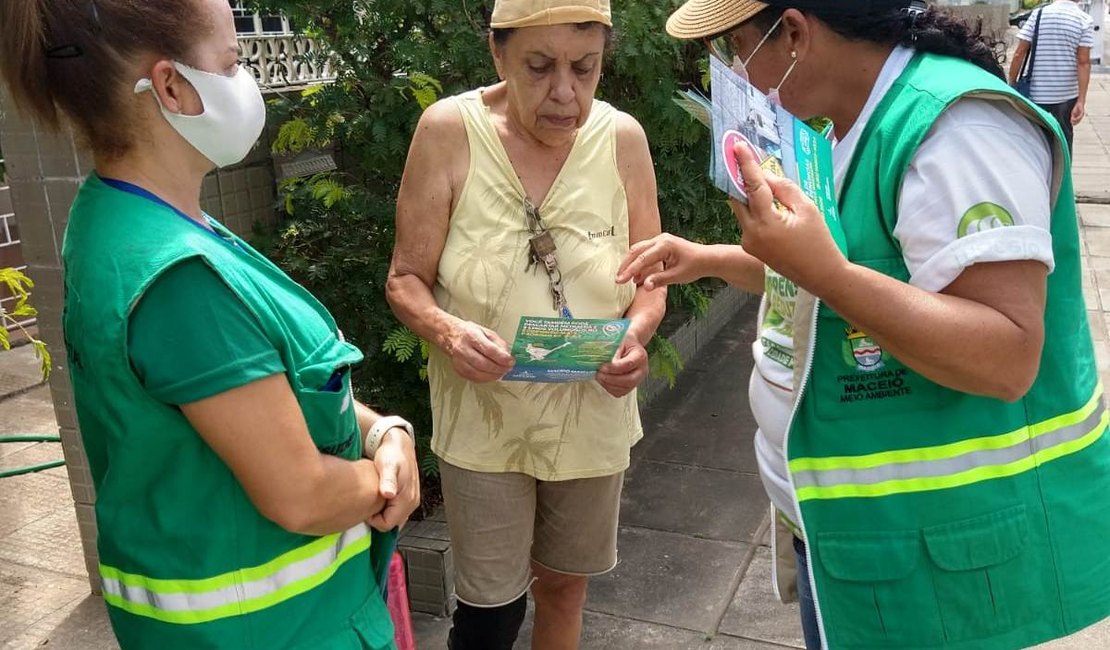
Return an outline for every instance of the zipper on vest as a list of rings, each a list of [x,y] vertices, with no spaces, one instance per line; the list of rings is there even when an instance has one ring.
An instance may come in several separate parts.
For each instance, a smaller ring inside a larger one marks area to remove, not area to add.
[[[812,369],[817,341],[817,329],[821,300],[814,295],[814,303],[810,331],[809,329],[810,344],[807,348],[800,385],[797,387],[793,409],[786,428],[783,451],[787,465],[787,474],[798,519],[797,523],[804,537],[810,589],[813,596],[815,612],[823,649],[829,648],[821,611],[820,601],[813,576],[812,543],[807,532],[793,475],[789,468],[789,450],[790,434],[799,409],[802,402]],[[772,560],[777,562],[777,557]]]

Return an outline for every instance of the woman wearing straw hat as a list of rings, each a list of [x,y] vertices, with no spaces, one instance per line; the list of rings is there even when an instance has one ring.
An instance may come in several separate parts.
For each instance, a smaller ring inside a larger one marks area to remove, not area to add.
[[[829,225],[796,185],[764,174],[747,148],[735,150],[751,195],[749,205],[733,204],[744,237],[742,246],[702,246],[666,235],[633,247],[618,279],[651,288],[713,275],[764,295],[750,391],[761,475],[777,515],[777,589],[789,597],[794,566],[808,648],[1009,648],[1030,645],[1071,633],[1110,614],[1110,447],[1105,406],[1083,301],[1075,204],[1063,136],[1053,120],[1007,87],[994,48],[975,31],[919,1],[894,0],[689,0],[667,23],[672,36],[704,40],[712,51],[799,117],[828,116],[833,122],[840,219]]]
[[[633,118],[594,98],[611,30],[609,0],[498,0],[494,6],[489,46],[502,82],[439,102],[425,112],[413,140],[397,206],[397,240],[387,295],[399,318],[432,345],[428,368],[434,421],[433,449],[439,458],[447,516],[452,539],[458,605],[449,643],[456,650],[511,648],[523,620],[529,587],[536,603],[533,648],[577,648],[588,576],[609,572],[616,563],[616,535],[621,486],[632,445],[642,436],[634,389],[647,373],[646,343],[663,317],[665,294],[613,283],[618,267],[630,245],[660,233],[654,173],[644,132]],[[595,381],[559,385],[498,382],[513,366],[508,345],[522,316],[568,317],[629,319],[632,328],[614,362],[602,368]]]

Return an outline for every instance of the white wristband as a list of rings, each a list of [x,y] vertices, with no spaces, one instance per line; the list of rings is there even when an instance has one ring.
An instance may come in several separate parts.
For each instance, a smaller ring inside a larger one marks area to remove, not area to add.
[[[378,419],[372,426],[367,433],[364,442],[364,446],[363,453],[365,457],[372,459],[388,431],[393,428],[398,428],[403,429],[414,441],[414,431],[412,426],[409,422],[398,416],[386,416]]]

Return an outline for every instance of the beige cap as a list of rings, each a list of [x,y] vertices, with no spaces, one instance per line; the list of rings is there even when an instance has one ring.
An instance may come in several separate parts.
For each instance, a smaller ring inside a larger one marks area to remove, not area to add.
[[[612,26],[610,0],[496,0],[491,19],[491,27],[496,29],[592,22],[599,22],[607,26]]]
[[[668,20],[666,26],[667,31],[671,36],[682,39],[700,39],[721,34],[732,29],[751,18],[769,6],[757,0],[687,0]]]

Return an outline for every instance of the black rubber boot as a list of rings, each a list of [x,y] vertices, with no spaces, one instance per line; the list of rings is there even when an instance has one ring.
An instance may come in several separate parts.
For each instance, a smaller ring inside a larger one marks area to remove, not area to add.
[[[490,608],[476,607],[459,602],[453,616],[453,626],[449,634],[447,646],[449,650],[512,650],[526,613],[527,601],[527,593],[509,604]]]

